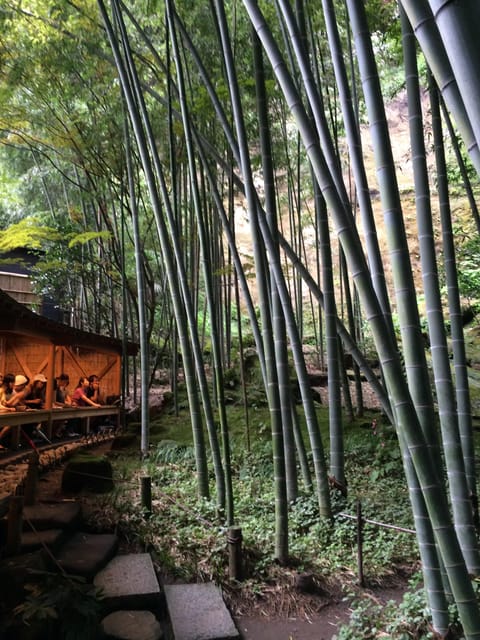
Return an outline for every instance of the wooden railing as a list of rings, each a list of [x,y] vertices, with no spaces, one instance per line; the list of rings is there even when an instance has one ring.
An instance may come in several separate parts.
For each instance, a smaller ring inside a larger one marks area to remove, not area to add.
[[[11,442],[12,448],[16,448],[20,440],[20,430],[22,425],[33,424],[42,424],[42,430],[50,440],[54,431],[54,423],[76,419],[80,419],[80,433],[87,434],[90,430],[90,420],[97,417],[110,416],[114,418],[116,427],[120,427],[120,421],[121,411],[120,407],[112,405],[105,405],[98,408],[94,407],[71,407],[20,411],[0,413],[0,430],[3,426],[8,425],[12,427]]]

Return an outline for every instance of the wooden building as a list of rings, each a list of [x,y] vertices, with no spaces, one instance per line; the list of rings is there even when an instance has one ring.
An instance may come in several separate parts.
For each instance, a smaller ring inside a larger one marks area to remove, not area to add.
[[[121,381],[123,345],[120,340],[83,331],[38,315],[0,290],[0,372],[26,375],[31,380],[37,374],[43,373],[47,377],[46,409],[52,406],[54,380],[62,372],[68,374],[70,381],[69,391],[73,391],[81,377],[94,374],[99,377],[101,393],[105,399],[119,396],[121,391]],[[137,344],[127,343],[127,355],[136,355],[138,348]]]
[[[33,289],[30,277],[31,270],[37,260],[35,256],[26,249],[19,248],[2,254],[0,260],[0,289],[19,302],[34,310],[40,309],[42,301],[40,297],[36,295]]]

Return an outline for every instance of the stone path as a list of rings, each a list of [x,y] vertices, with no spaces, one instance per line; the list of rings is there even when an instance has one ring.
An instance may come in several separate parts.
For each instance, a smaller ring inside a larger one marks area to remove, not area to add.
[[[105,639],[117,640],[236,640],[240,636],[218,588],[213,583],[160,586],[150,555],[145,553],[117,555],[119,540],[115,534],[95,534],[82,530],[81,505],[77,502],[63,497],[58,487],[48,497],[43,490],[36,503],[23,508],[23,530],[21,536],[19,554],[0,560],[0,585],[16,585],[4,602],[11,602],[11,608],[24,600],[23,585],[32,569],[43,571],[62,571],[69,575],[82,577],[102,592],[102,613],[101,628]],[[5,517],[0,520],[0,541],[7,539],[7,523]],[[41,627],[36,636],[34,627],[30,632],[30,640],[39,640],[45,636]],[[18,625],[4,636],[15,638],[23,631]],[[23,466],[16,469],[17,478],[26,471]],[[61,471],[57,469],[56,473],[61,479]]]

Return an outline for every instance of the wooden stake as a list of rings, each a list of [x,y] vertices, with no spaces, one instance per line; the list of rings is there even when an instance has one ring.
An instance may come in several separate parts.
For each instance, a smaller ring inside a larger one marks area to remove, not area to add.
[[[141,502],[143,510],[145,515],[145,519],[149,519],[152,513],[152,505],[151,482],[151,477],[141,477]]]
[[[363,588],[365,584],[363,566],[363,523],[361,502],[357,500],[357,563],[358,569],[359,585]]]

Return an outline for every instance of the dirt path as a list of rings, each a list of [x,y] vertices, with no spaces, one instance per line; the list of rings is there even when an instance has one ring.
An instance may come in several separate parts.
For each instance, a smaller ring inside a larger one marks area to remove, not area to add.
[[[257,617],[250,617],[244,616],[235,618],[235,622],[243,640],[331,640],[338,631],[340,625],[348,621],[350,613],[348,607],[345,603],[341,603],[326,607],[323,612],[309,619],[272,619]]]

